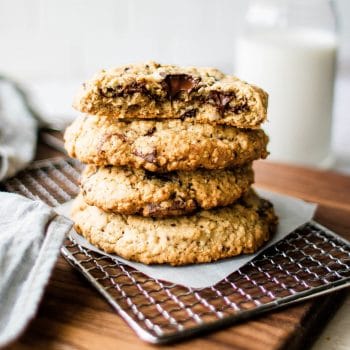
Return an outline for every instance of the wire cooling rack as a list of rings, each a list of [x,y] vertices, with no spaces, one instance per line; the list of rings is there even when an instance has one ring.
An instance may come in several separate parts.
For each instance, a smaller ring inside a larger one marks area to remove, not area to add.
[[[67,237],[62,248],[62,255],[87,278],[142,339],[155,343],[164,343],[174,341],[190,335],[212,329],[260,314],[263,312],[333,291],[350,285],[350,246],[348,242],[315,222],[310,222],[289,234],[286,238],[259,254],[255,259],[214,286],[201,289],[194,289],[154,279],[114,259],[94,252],[79,245],[71,237]],[[37,162],[30,168],[4,183],[3,188],[8,191],[19,193],[33,199],[40,199],[53,207],[72,199],[78,192],[79,175],[82,167],[76,160],[63,158]]]

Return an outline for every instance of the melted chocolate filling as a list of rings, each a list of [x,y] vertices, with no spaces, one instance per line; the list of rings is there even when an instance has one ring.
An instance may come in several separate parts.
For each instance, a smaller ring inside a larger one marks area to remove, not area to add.
[[[196,88],[199,82],[199,79],[195,79],[191,76],[186,74],[175,74],[171,75],[167,75],[164,80],[163,83],[163,89],[166,90],[168,98],[172,100],[176,98],[179,94],[180,92],[184,91],[188,93],[189,94]]]
[[[185,92],[189,94],[198,87],[201,78],[195,78],[187,74],[170,74],[165,76],[164,80],[162,82],[163,89],[166,93],[168,99],[171,101],[179,97],[180,92]],[[249,110],[247,103],[245,101],[233,107],[229,107],[229,103],[236,98],[235,94],[226,92],[216,91],[211,91],[208,97],[204,98],[200,98],[203,103],[208,103],[216,107],[220,114],[224,114],[225,111],[229,109],[234,113],[238,114]],[[156,101],[160,101],[161,97],[149,91],[144,84],[134,82],[122,89],[120,86],[115,88],[109,87],[105,89],[100,89],[100,93],[102,96],[110,98],[126,96],[136,93],[141,93]],[[182,118],[192,117],[195,116],[196,110],[192,110],[185,113]]]

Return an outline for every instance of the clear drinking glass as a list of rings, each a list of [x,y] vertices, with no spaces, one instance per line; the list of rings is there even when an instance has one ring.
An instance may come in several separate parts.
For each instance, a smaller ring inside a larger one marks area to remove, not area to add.
[[[266,125],[266,130],[270,137],[270,159],[279,161],[323,167],[330,166],[332,162],[331,145],[331,138],[333,95],[338,42],[337,29],[337,24],[333,1],[321,0],[258,0],[250,2],[246,16],[246,27],[238,39],[236,50],[236,65],[235,74],[245,80],[263,87],[269,94],[269,104],[268,117],[269,121]]]

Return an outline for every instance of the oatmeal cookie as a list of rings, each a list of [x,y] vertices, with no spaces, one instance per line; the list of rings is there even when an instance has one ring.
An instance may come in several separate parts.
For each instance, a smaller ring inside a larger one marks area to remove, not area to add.
[[[199,168],[212,169],[221,169],[230,167],[241,166],[259,158],[265,158],[268,154],[266,149],[268,138],[262,129],[253,130],[215,125],[194,123],[190,120],[182,121],[177,119],[160,121],[121,121],[105,116],[94,116],[86,115],[75,120],[71,126],[67,128],[65,135],[65,146],[70,156],[77,158],[82,162],[101,166],[105,165],[126,166],[148,170],[154,172],[164,172],[178,170],[192,171]]]
[[[82,196],[77,197],[73,208],[72,215],[76,230],[93,244],[108,253],[114,253],[124,258],[148,264],[164,264],[179,265],[210,262],[244,253],[254,253],[267,241],[276,228],[277,219],[271,203],[257,196],[253,191],[249,192],[233,205],[224,208],[200,211],[193,215],[171,218],[147,218],[135,215],[124,215],[107,213],[96,207],[87,205]]]
[[[74,103],[75,108],[85,113],[108,116],[120,119],[140,119],[170,118],[191,119],[197,122],[227,125],[243,128],[257,128],[266,120],[268,96],[263,90],[213,68],[180,67],[172,65],[164,65],[152,62],[142,64],[133,64],[107,70],[103,70],[92,79],[84,84]]]
[[[248,190],[254,179],[253,171],[250,164],[241,168],[218,170],[198,170],[194,172],[177,171],[166,173],[155,173],[140,169],[108,166],[100,167],[89,165],[85,168],[81,178],[81,192],[87,204],[96,206],[105,211],[123,214],[138,214],[143,216],[164,217],[184,215],[202,209],[209,209],[220,206],[225,206],[232,203]]]

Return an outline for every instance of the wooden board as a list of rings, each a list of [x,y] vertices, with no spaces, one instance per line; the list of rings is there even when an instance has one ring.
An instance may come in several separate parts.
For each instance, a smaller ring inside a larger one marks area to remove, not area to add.
[[[142,342],[125,323],[83,278],[79,273],[69,266],[63,258],[59,258],[46,290],[37,315],[21,338],[8,349],[153,349],[160,348]],[[322,329],[327,320],[341,303],[347,291],[342,291],[331,295],[322,297],[272,313],[267,314],[256,319],[170,346],[162,346],[162,348],[199,349],[294,349],[306,348]],[[308,169],[275,164],[265,161],[256,163],[256,181],[258,185],[268,189],[320,203],[316,218],[319,222],[350,240],[350,178],[330,172],[321,172]],[[53,154],[42,148],[38,151],[41,158]]]

